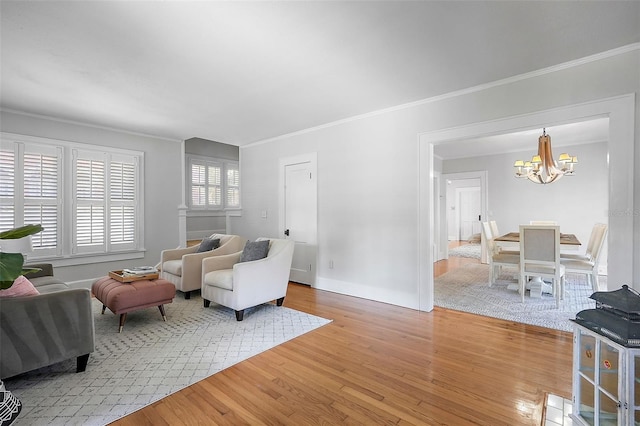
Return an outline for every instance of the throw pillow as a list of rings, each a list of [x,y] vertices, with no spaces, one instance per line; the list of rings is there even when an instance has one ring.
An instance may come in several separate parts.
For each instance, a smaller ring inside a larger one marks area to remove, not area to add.
[[[204,252],[213,250],[219,247],[220,245],[220,240],[219,238],[213,239],[208,237],[203,239],[197,251],[195,252]]]
[[[247,241],[240,258],[239,262],[247,262],[262,259],[266,257],[268,253],[269,247],[269,240],[264,240],[260,241],[254,241],[256,242]]]
[[[12,297],[27,296],[36,295],[40,294],[34,286],[28,279],[21,275],[14,282],[10,288],[4,290],[0,290],[0,297]]]

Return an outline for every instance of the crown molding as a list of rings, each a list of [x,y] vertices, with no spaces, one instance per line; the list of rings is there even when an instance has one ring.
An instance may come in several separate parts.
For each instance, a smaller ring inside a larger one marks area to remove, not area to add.
[[[65,119],[39,114],[32,113],[6,108],[0,108],[0,112],[4,112],[19,115],[46,120],[68,124],[71,124],[80,126],[115,132],[136,136],[158,139],[178,143],[182,143],[182,139],[175,139],[149,134],[122,129],[77,121],[75,120]]]

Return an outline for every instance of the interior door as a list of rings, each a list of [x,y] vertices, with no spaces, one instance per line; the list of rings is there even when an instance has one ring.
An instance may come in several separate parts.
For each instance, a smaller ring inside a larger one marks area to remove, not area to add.
[[[460,216],[459,224],[460,222],[459,237],[460,241],[467,241],[472,235],[480,233],[481,205],[480,187],[470,187],[468,188],[459,188],[459,209],[458,209]]]
[[[284,238],[295,241],[295,246],[290,276],[290,280],[304,284],[313,285],[315,281],[317,244],[316,246],[317,214],[316,179],[315,170],[311,162],[284,164]]]

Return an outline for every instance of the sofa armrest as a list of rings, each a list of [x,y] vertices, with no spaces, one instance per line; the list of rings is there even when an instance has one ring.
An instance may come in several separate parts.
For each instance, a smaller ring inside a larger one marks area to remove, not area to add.
[[[195,253],[200,244],[184,248],[168,249],[161,251],[161,264],[167,261],[172,260],[179,260],[183,258],[181,257],[187,254]]]
[[[28,269],[32,268],[36,269],[40,269],[40,271],[26,273],[25,276],[28,279],[54,275],[53,270],[53,265],[49,263],[36,263],[32,264],[25,264],[22,269]]]
[[[90,291],[86,289],[70,289],[32,296],[0,299],[0,378],[10,377],[28,371],[72,358],[87,355],[94,351],[94,326]]]

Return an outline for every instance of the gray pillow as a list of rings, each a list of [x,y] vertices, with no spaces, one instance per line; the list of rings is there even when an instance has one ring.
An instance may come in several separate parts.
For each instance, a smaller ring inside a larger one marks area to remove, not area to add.
[[[218,238],[214,239],[207,237],[202,240],[199,247],[196,252],[198,253],[203,252],[214,250],[220,246],[220,239]]]
[[[240,258],[239,262],[247,262],[262,259],[266,257],[268,253],[269,247],[269,240],[264,240],[260,241],[254,241],[256,242],[247,241]]]

